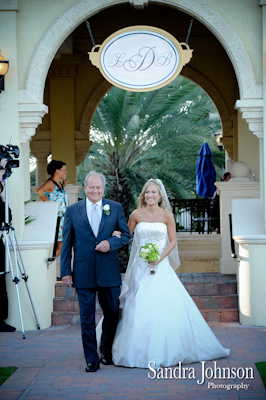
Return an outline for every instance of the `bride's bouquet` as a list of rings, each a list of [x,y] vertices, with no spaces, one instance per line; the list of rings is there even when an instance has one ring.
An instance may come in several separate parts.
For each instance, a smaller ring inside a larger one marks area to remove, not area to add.
[[[151,262],[159,260],[160,256],[159,249],[157,245],[152,243],[146,243],[146,244],[140,247],[139,254],[140,256],[144,261]],[[151,268],[150,273],[153,274],[155,273],[154,269],[152,269]]]

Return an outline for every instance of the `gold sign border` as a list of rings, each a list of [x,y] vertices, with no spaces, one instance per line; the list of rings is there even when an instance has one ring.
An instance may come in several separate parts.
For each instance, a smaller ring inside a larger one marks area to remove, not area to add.
[[[91,52],[88,52],[89,58],[92,64],[98,68],[105,79],[113,85],[125,90],[138,92],[142,92],[156,90],[161,88],[165,86],[175,79],[180,73],[184,65],[188,63],[192,57],[193,50],[189,48],[188,44],[183,42],[179,43],[177,39],[168,32],[156,27],[143,25],[137,25],[125,28],[124,28],[115,32],[107,38],[104,41],[101,45],[96,45],[93,47]],[[148,88],[134,88],[119,84],[113,81],[109,76],[105,74],[101,64],[101,54],[106,45],[117,36],[127,32],[140,31],[138,30],[142,30],[158,33],[167,38],[172,42],[177,49],[179,56],[179,62],[177,68],[175,72],[169,79],[162,83]],[[181,47],[184,46],[185,48]],[[95,50],[100,49],[97,51]]]

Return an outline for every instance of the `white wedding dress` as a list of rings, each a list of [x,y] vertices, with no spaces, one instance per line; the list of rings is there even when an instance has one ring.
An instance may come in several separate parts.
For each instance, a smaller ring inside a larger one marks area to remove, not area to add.
[[[121,288],[120,303],[122,310],[122,315],[118,325],[112,349],[113,363],[118,366],[148,368],[149,361],[155,362],[156,368],[161,367],[175,366],[180,362],[186,364],[229,356],[230,350],[223,348],[205,321],[197,307],[170,265],[167,257],[156,266],[155,274],[150,274],[150,269],[145,261],[141,259],[137,251],[133,262],[127,272]],[[160,222],[153,223],[141,222],[136,225],[135,233],[138,247],[148,242],[157,244],[161,254],[167,244],[167,226]],[[101,322],[97,328],[99,341]]]

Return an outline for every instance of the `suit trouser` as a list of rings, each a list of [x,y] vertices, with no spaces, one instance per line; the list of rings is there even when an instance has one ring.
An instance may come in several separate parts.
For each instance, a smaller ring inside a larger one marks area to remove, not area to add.
[[[105,358],[112,359],[112,346],[119,318],[119,304],[120,287],[113,287],[101,288],[103,287],[81,289],[76,287],[78,297],[80,310],[81,328],[83,347],[86,362],[99,362],[99,357],[97,351],[95,316],[95,305],[96,293],[98,290],[98,297],[99,303],[103,311],[104,317],[102,328],[101,346],[100,349]]]

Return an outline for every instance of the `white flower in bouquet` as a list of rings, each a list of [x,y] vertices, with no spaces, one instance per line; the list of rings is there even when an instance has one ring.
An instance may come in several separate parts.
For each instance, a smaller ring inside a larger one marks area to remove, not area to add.
[[[146,244],[140,247],[139,256],[145,261],[149,262],[153,262],[159,260],[160,256],[159,249],[157,245],[152,243],[146,243]],[[151,269],[150,273],[154,275],[155,271]]]

